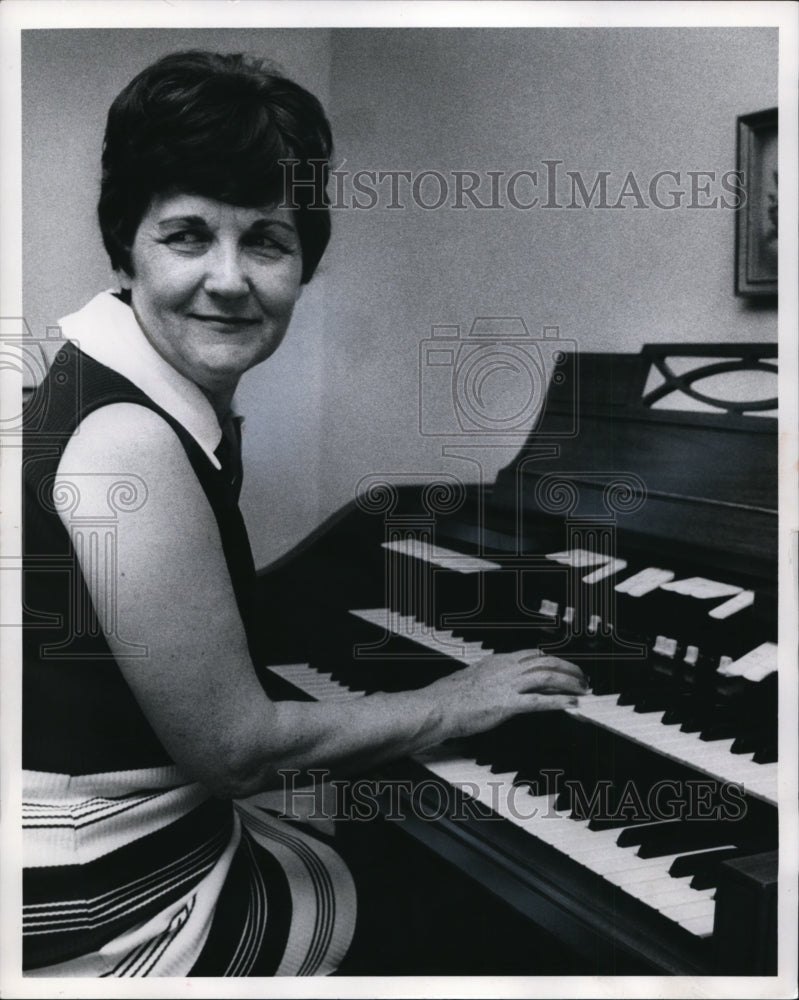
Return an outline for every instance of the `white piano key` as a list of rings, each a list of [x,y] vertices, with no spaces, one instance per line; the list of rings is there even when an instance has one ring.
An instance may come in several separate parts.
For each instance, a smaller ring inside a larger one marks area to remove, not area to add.
[[[628,565],[626,560],[619,558],[613,558],[605,566],[593,571],[582,577],[582,582],[588,584],[594,584],[625,569]]]
[[[563,838],[567,830],[566,825],[569,821],[565,819],[547,818],[543,816],[526,818],[518,816],[507,818],[526,832],[555,848],[561,853],[574,858],[565,848]]]
[[[698,733],[682,733],[677,726],[662,725],[662,712],[636,713],[633,706],[618,706],[616,694],[597,696],[589,694],[581,697],[577,707],[569,710],[571,714],[592,722],[651,748],[723,781],[741,784],[753,795],[773,803],[777,802],[777,764],[765,765],[755,764],[750,757],[730,753],[728,746],[713,748],[715,741],[708,743],[700,740]],[[420,624],[412,636],[415,642],[439,652],[443,652],[468,665],[475,663],[489,654],[490,650],[477,643],[460,643],[458,647],[444,648],[445,644],[436,630]],[[385,608],[351,612],[373,623],[385,623],[388,617]],[[574,609],[568,607],[564,613],[564,618]]]
[[[674,658],[678,644],[676,639],[661,635],[657,635],[653,649],[653,653],[669,658]]]
[[[703,899],[697,899],[673,904],[664,905],[660,911],[665,915],[676,921],[687,918],[703,916],[706,918],[713,915],[715,907],[713,900]]]
[[[420,539],[413,538],[381,543],[383,548],[395,551],[447,569],[466,574],[478,572],[485,572],[501,569],[500,564],[480,557],[465,555],[456,551],[437,546]]]
[[[592,862],[592,867],[605,878],[622,888],[641,882],[650,882],[656,879],[662,882],[668,872],[668,868],[664,866],[663,858],[647,859],[642,859],[638,856],[633,848],[621,848],[617,846],[615,850],[607,850],[605,856]]]
[[[607,858],[612,851],[616,842],[614,838],[598,844],[594,843],[595,833],[587,829],[587,824],[583,826],[566,816],[565,823],[560,826],[559,843],[563,851],[578,860],[590,861],[594,860],[598,863]],[[541,818],[541,825],[554,822],[545,818]]]
[[[543,814],[520,822],[517,813],[507,817],[540,839],[556,847],[573,861],[593,872],[674,920],[702,917],[712,923],[714,908],[712,892],[695,890],[690,887],[690,878],[675,879],[669,875],[669,869],[679,854],[643,859],[636,854],[638,847],[620,848],[617,843],[619,829],[590,831],[588,821],[571,820],[564,811],[555,813],[555,819],[549,814],[555,797],[545,796],[538,799]]]
[[[319,673],[306,664],[272,665],[268,669],[273,673],[299,688],[312,697],[318,700],[333,701],[343,701],[364,697],[364,691],[353,691],[335,681],[326,675]]]
[[[700,599],[706,599],[720,597],[727,597],[741,593],[743,589],[742,587],[708,579],[703,577],[692,577],[660,584],[661,589]]]
[[[520,814],[515,802],[516,796],[513,784],[516,773],[505,775],[493,775],[482,784],[476,796],[477,800],[490,808],[499,815],[512,819]]]
[[[694,921],[700,937],[712,934],[715,909],[715,902],[711,899],[687,900],[675,906],[659,904],[657,895],[650,897],[644,893],[635,896],[653,909],[657,910],[667,918],[685,927],[685,921]]]
[[[505,817],[516,825],[526,829],[539,828],[550,834],[549,838],[541,837],[549,842],[554,842],[558,837],[557,831],[563,831],[568,820],[554,809],[557,795],[533,795],[528,789],[517,787],[517,796],[512,810]]]
[[[590,693],[583,696],[583,700],[597,711],[599,711],[605,706],[612,707],[616,705],[618,695],[613,693],[600,695]]]
[[[712,901],[715,894],[715,888],[699,889],[691,888],[690,883],[692,876],[687,876],[678,878],[670,877],[669,884],[665,884],[662,876],[651,881],[649,889],[644,888],[645,883],[640,883],[642,891],[656,893],[663,906],[680,905],[686,901],[695,901],[699,899],[706,901]]]
[[[706,938],[711,937],[713,933],[714,921],[714,914],[707,914],[709,915],[680,919],[676,922],[691,933],[699,937]]]
[[[426,751],[420,754],[416,754],[415,758],[434,774],[456,787],[474,785],[478,786],[491,778],[492,773],[489,765],[482,765],[471,759],[448,753],[446,749],[442,748],[443,753],[437,754],[433,751]]]
[[[650,567],[640,571],[627,579],[615,585],[616,592],[629,594],[635,597],[641,597],[659,588],[661,584],[673,580],[675,575],[673,571]]]
[[[778,665],[778,648],[776,643],[770,642],[765,642],[736,660],[723,667],[719,666],[719,673],[729,677],[739,676],[756,683],[762,680],[770,674],[777,671]]]
[[[753,590],[745,590],[728,600],[722,604],[715,607],[708,612],[709,616],[716,619],[722,620],[754,604],[755,594]]]
[[[546,554],[546,558],[564,565],[579,568],[586,568],[592,566],[603,565],[610,560],[609,556],[600,554],[586,549],[574,548],[572,549],[554,553]]]
[[[574,819],[569,816],[570,822],[575,831],[575,839],[581,839],[590,844],[591,849],[600,851],[606,849],[607,845],[616,845],[620,831],[619,828],[610,828],[599,830],[589,830],[589,820],[584,820]]]
[[[578,849],[578,859],[598,873],[603,875],[613,873],[649,871],[650,880],[656,870],[666,875],[669,866],[665,866],[661,857],[641,859],[636,852],[636,848],[620,847],[614,841],[610,845],[605,844],[600,848],[592,847],[589,839],[595,835],[590,831],[586,831],[582,850]],[[638,881],[636,878],[629,881]]]
[[[631,894],[644,901],[651,907],[675,920],[681,916],[688,917],[713,911],[715,905],[713,899],[691,888],[689,882],[685,883],[681,879],[676,880],[668,874],[668,867],[663,866],[661,877],[656,880],[638,882],[629,890]],[[674,914],[680,907],[698,904],[700,908],[693,913]]]
[[[350,613],[359,617],[366,621],[383,627],[387,627],[391,614],[390,610],[383,608],[375,609],[363,609],[351,610]]]
[[[608,870],[605,876],[607,880],[633,894],[639,891],[651,891],[649,890],[634,890],[628,887],[643,883],[663,884],[664,877],[668,875],[668,868],[679,855],[675,854],[654,859],[640,859],[637,855],[633,855],[635,863],[624,869],[614,870]],[[676,881],[672,877],[668,876],[671,881]]]
[[[352,609],[349,613],[400,637],[409,639],[439,655],[443,655],[467,665],[477,662],[490,652],[479,642],[461,640],[454,637],[451,631],[445,632],[431,628],[410,616],[403,616],[396,612],[391,612],[386,609]]]
[[[590,830],[588,821],[571,819],[568,813],[555,809],[556,795],[534,795],[527,786],[513,784],[517,772],[494,773],[489,764],[480,764],[448,747],[436,747],[415,755],[415,759],[435,775],[494,809],[497,813],[615,887],[661,913],[697,937],[712,935],[715,909],[713,890],[697,890],[690,887],[691,875],[674,879],[668,871],[675,858],[702,851],[676,853],[657,858],[639,858],[637,845],[619,848],[617,840],[620,829]],[[731,741],[719,741],[721,746],[701,742],[692,734],[684,734],[662,725],[659,713],[635,713],[631,707],[616,705],[616,695],[587,696],[582,699],[581,709],[571,712],[626,736],[631,729],[637,738],[664,744],[683,752],[688,744],[692,752],[713,750],[712,757],[727,766]],[[269,669],[319,698],[362,697],[302,663]],[[387,615],[384,608],[355,613],[380,625],[389,622],[420,637],[423,630],[407,616]],[[435,630],[423,636],[428,642],[441,645]],[[758,786],[762,798],[769,781],[763,775]],[[760,771],[771,766],[738,761]],[[697,768],[698,761],[691,759],[686,762]]]
[[[715,904],[709,892],[691,889],[690,878],[676,879],[669,875],[669,867],[679,855],[675,854],[656,858],[640,859],[633,848],[620,848],[611,837],[599,848],[593,846],[591,842],[598,832],[588,830],[587,826],[571,821],[572,828],[559,826],[547,828],[546,822],[527,824],[528,831],[556,847],[571,859],[640,901],[675,920],[701,916],[712,921]],[[673,917],[667,911],[685,908]]]
[[[615,696],[597,696],[587,695],[582,697],[572,714],[597,724],[723,781],[743,785],[750,794],[777,804],[777,764],[755,764],[749,756],[730,753],[733,739],[720,741],[702,741],[697,733],[683,733],[678,727],[662,725],[662,713],[635,713],[633,706],[620,706],[614,703]]]

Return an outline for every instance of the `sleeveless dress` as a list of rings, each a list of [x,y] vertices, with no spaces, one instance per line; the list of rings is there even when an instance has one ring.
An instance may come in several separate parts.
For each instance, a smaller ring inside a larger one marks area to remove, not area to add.
[[[88,414],[115,402],[135,403],[157,412],[176,433],[213,511],[253,660],[258,663],[259,635],[254,566],[244,523],[238,508],[234,463],[225,459],[222,432],[214,428],[221,445],[210,451],[207,412],[178,421],[182,398],[192,400],[191,384],[160,394],[161,400],[177,399],[171,413],[125,376],[68,342],[27,405],[25,415],[23,573],[23,968],[28,976],[178,976],[317,975],[333,972],[351,943],[356,909],[353,880],[342,860],[324,839],[256,804],[222,801],[183,775],[162,746],[127,686],[98,620],[74,547],[78,545],[87,568],[98,545],[113,557],[117,520],[146,501],[146,483],[122,472],[107,475],[108,511],[88,518],[81,510],[79,474],[58,491],[53,486],[64,447]],[[70,320],[96,339],[97,329],[121,352],[139,352],[139,361],[166,364],[148,345],[129,306],[105,292]],[[58,514],[69,509],[75,545]],[[132,656],[147,651],[130,642]]]

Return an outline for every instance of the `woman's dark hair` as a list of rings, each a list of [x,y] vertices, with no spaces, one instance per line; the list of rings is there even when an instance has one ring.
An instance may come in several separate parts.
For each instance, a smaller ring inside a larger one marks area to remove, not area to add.
[[[271,71],[264,61],[242,55],[192,50],[166,55],[139,74],[122,90],[109,109],[102,155],[102,178],[98,212],[103,241],[113,267],[132,274],[130,251],[139,224],[154,195],[175,189],[240,206],[280,204],[293,208],[303,258],[302,283],[310,281],[330,237],[330,215],[325,191],[332,148],[331,129],[320,102],[301,86]]]

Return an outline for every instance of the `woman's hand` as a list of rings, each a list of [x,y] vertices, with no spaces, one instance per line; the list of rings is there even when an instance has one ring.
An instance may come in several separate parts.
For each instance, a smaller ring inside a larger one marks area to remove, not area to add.
[[[100,516],[107,510],[107,474],[120,469],[147,484],[147,503],[118,517],[115,553],[101,546],[83,568],[109,646],[138,703],[169,755],[183,772],[221,796],[238,798],[281,785],[281,771],[325,767],[349,774],[433,745],[447,738],[485,730],[520,712],[563,707],[584,691],[581,671],[567,662],[533,651],[496,655],[422,689],[330,703],[269,701],[255,675],[213,511],[177,437],[159,415],[136,404],[120,403],[90,413],[67,444],[57,478],[67,488],[79,474],[81,518]],[[82,522],[62,513],[66,530],[79,533]],[[85,559],[89,548],[72,537]],[[133,656],[129,643],[140,644]]]
[[[511,653],[492,654],[475,664],[435,682],[427,690],[442,706],[444,729],[451,730],[453,736],[464,736],[490,729],[516,714],[568,708],[576,705],[576,698],[587,692],[587,682],[581,670],[573,664],[535,649],[529,649]]]

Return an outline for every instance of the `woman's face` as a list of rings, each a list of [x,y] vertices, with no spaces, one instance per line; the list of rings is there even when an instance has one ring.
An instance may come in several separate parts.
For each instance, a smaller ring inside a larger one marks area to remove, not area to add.
[[[138,227],[131,253],[133,276],[124,276],[132,296],[132,305],[151,343],[175,368],[211,395],[230,393],[244,372],[270,356],[282,341],[298,297],[302,268],[301,246],[290,209],[236,207],[203,196],[177,193],[154,196]]]

